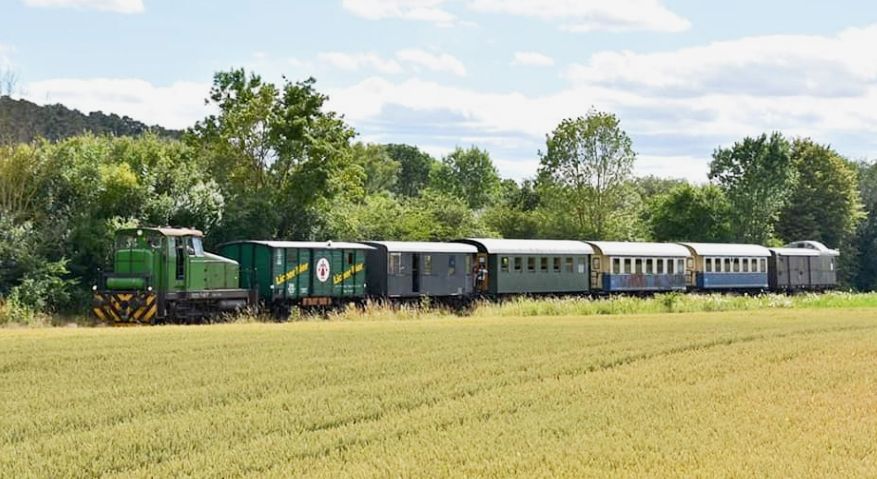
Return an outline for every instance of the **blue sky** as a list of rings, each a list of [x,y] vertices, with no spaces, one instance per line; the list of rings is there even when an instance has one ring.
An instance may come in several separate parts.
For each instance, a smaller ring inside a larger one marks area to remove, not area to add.
[[[618,113],[638,152],[637,173],[703,180],[713,148],[762,131],[778,130],[828,143],[852,159],[877,158],[877,7],[861,1],[764,1],[710,2],[687,0],[260,0],[244,2],[217,0],[1,0],[0,66],[19,75],[18,95],[40,103],[61,103],[87,111],[100,109],[175,128],[188,127],[210,111],[203,104],[213,72],[241,65],[272,79],[317,77],[319,89],[330,95],[331,108],[345,115],[364,141],[413,143],[438,156],[457,146],[476,145],[489,150],[504,176],[522,178],[535,174],[544,137],[562,118],[586,114],[591,107]]]

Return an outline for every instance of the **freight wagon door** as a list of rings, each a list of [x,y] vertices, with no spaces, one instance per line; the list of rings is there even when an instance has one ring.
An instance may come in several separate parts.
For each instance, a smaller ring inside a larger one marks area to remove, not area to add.
[[[336,259],[337,253],[331,250],[313,250],[313,259],[312,288],[311,295],[317,297],[333,297],[332,274],[340,268],[340,264]]]

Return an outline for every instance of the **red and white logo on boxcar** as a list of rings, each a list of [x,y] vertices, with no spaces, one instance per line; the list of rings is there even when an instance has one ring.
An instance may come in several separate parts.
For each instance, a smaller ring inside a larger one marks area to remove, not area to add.
[[[316,265],[316,271],[317,279],[321,282],[325,282],[329,279],[330,273],[330,265],[329,261],[325,258],[320,258]]]

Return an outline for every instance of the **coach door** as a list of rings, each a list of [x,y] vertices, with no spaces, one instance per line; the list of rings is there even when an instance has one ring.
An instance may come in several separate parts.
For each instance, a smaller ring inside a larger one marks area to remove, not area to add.
[[[487,292],[489,289],[489,279],[488,256],[486,253],[478,253],[476,256],[475,284],[476,290],[480,292]]]
[[[590,288],[593,290],[597,290],[602,289],[602,264],[601,257],[596,255],[591,257],[591,267],[590,282],[591,280]],[[615,261],[620,261],[620,259],[616,258]]]

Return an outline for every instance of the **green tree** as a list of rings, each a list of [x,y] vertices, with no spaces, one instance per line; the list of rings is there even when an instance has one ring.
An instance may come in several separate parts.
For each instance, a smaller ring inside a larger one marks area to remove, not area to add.
[[[216,74],[208,101],[216,106],[219,112],[200,121],[187,135],[187,140],[207,160],[229,202],[242,206],[223,219],[218,237],[225,237],[240,229],[234,222],[258,218],[275,222],[259,227],[269,237],[282,237],[292,239],[314,239],[328,228],[328,210],[340,200],[363,198],[364,169],[353,161],[350,142],[355,133],[339,116],[324,109],[327,97],[315,89],[315,79],[294,83],[285,80],[281,88],[263,81],[261,77],[239,69]],[[262,208],[267,206],[275,210],[275,214],[243,210],[244,207]],[[250,195],[258,195],[259,201],[244,201]]]
[[[417,147],[401,144],[387,144],[384,149],[390,158],[399,164],[398,179],[393,188],[395,194],[407,197],[414,197],[419,196],[421,191],[429,186],[429,175],[437,161],[430,155],[421,151]]]
[[[539,172],[544,198],[554,206],[553,210],[559,215],[558,220],[569,225],[577,236],[598,239],[618,238],[630,235],[631,207],[639,201],[631,199],[631,195],[636,195],[629,184],[636,155],[633,150],[631,138],[621,129],[619,120],[614,114],[592,111],[585,117],[563,120],[547,138],[545,152],[540,152],[540,167]]]
[[[691,242],[711,242],[718,243],[730,241],[733,237],[730,220],[732,215],[731,206],[721,189],[714,185],[695,186],[684,183],[656,197],[649,207],[652,233],[652,238],[657,241],[666,242],[684,241]]]
[[[387,148],[382,145],[357,143],[353,146],[352,153],[353,161],[363,169],[365,176],[364,189],[366,194],[373,194],[393,191],[396,186],[400,170],[400,164],[387,153]]]
[[[789,143],[778,132],[771,135],[763,134],[757,138],[748,137],[729,148],[718,148],[714,153],[710,167],[709,178],[717,183],[725,192],[731,204],[733,213],[731,221],[732,229],[736,241],[749,243],[766,244],[773,238],[777,221],[781,212],[786,205],[796,183],[797,177],[795,166],[791,156]]]
[[[430,175],[430,182],[433,188],[448,195],[459,197],[473,210],[481,209],[491,204],[496,200],[501,188],[501,182],[498,172],[491,159],[488,152],[473,146],[467,149],[457,148],[443,159],[441,163],[436,165]]]
[[[847,244],[864,214],[858,186],[858,173],[854,165],[850,164],[830,147],[817,144],[809,139],[797,139],[792,143],[791,155],[798,177],[798,181],[785,208],[781,211],[776,231],[787,242],[807,239],[820,241],[834,248]]]

